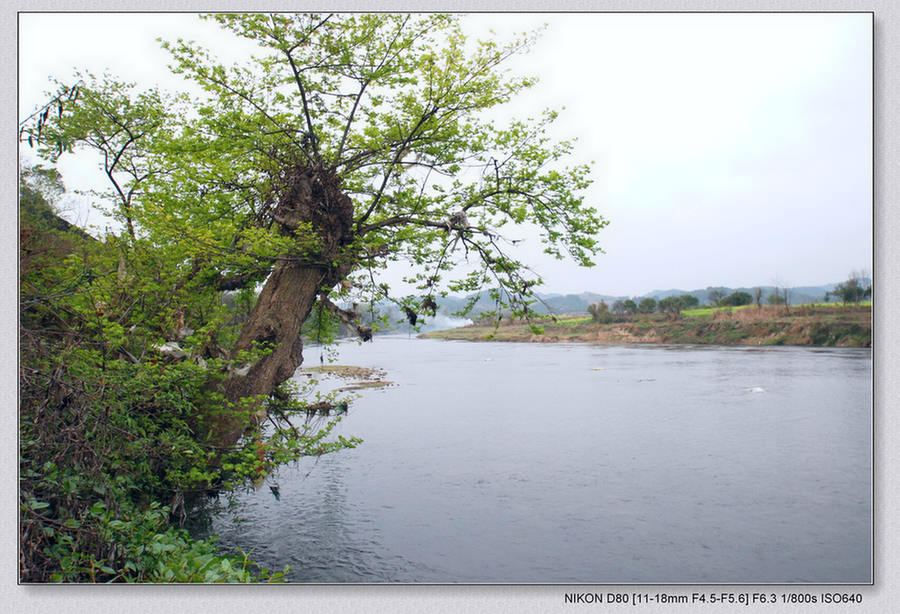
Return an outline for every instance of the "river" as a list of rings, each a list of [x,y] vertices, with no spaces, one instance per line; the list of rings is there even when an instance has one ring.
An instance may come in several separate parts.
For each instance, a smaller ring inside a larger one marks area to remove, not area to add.
[[[336,432],[365,440],[359,447],[279,470],[280,501],[266,487],[238,496],[234,508],[215,514],[209,527],[225,548],[241,548],[270,569],[292,565],[289,581],[332,583],[866,583],[872,580],[872,460],[871,349],[855,349],[482,343],[378,337],[370,344],[342,343],[339,363],[382,368],[394,386],[362,391]],[[318,348],[307,348],[307,364],[318,364]]]

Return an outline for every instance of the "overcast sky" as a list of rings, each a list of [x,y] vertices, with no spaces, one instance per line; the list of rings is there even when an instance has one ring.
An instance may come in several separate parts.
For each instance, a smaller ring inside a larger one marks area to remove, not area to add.
[[[473,33],[486,36],[489,26],[501,34],[549,25],[533,51],[512,63],[515,71],[538,75],[541,82],[509,107],[508,116],[538,115],[546,106],[562,110],[554,133],[561,138],[578,137],[575,162],[594,161],[594,183],[587,198],[611,223],[598,236],[605,251],[591,270],[543,259],[533,240],[527,258],[545,279],[545,291],[639,295],[655,289],[784,284],[796,286],[842,281],[851,270],[872,269],[872,47],[870,14],[753,14],[627,14],[477,15],[466,20]],[[212,25],[185,14],[24,14],[19,17],[19,116],[24,117],[44,101],[50,75],[66,80],[77,67],[112,74],[147,85],[176,85],[166,70],[167,56],[154,39],[183,37],[206,41],[220,56],[237,58],[246,50]],[[71,188],[106,187],[92,160],[68,159],[60,167]],[[71,205],[70,216],[81,222],[100,223],[98,216]]]

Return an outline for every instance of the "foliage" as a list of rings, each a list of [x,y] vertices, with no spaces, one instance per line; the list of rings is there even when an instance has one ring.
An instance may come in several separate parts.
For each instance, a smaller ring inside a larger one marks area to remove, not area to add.
[[[748,305],[753,302],[753,298],[749,293],[741,291],[737,291],[721,299],[718,304],[722,306],[737,306]]]
[[[677,318],[680,314],[684,304],[681,297],[671,296],[662,299],[658,301],[657,308],[660,312]]]
[[[591,316],[593,322],[602,324],[609,323],[612,319],[612,315],[609,310],[608,306],[603,300],[598,303],[589,305],[587,311]]]
[[[212,488],[229,488],[263,479],[277,464],[358,444],[355,439],[326,440],[334,423],[320,429],[274,428],[247,438],[232,449],[222,450],[203,437],[208,406],[221,413],[246,411],[216,396],[207,385],[233,368],[229,361],[203,354],[208,334],[199,330],[183,342],[194,359],[175,360],[159,351],[160,344],[178,323],[172,323],[174,305],[189,303],[220,320],[222,307],[198,288],[174,291],[155,266],[157,260],[136,246],[122,275],[120,242],[113,237],[98,242],[59,219],[36,186],[58,185],[55,174],[44,169],[24,169],[20,183],[21,223],[21,325],[20,452],[21,580],[26,581],[142,581],[159,582],[276,580],[281,576],[257,569],[246,559],[218,555],[212,543],[192,540],[182,531],[169,525],[169,519],[184,519],[192,499]],[[273,417],[287,424],[293,416],[304,416],[304,405],[290,398],[272,408]],[[261,459],[257,452],[260,444],[266,450]]]
[[[688,309],[699,305],[699,300],[696,296],[689,294],[685,294],[678,297],[681,301],[683,309]]]
[[[832,294],[840,299],[845,304],[853,303],[858,305],[865,299],[871,298],[872,294],[872,286],[871,281],[866,285],[867,278],[861,273],[851,273],[847,280],[839,285],[833,290]]]
[[[360,324],[357,305],[391,300],[414,325],[434,313],[437,294],[486,290],[496,309],[488,315],[530,319],[540,279],[515,257],[510,228],[533,227],[547,253],[588,267],[600,249],[595,236],[607,223],[582,197],[591,180],[588,165],[566,165],[574,144],[549,139],[555,111],[501,125],[485,113],[527,89],[535,80],[505,73],[502,63],[534,43],[531,34],[507,44],[468,41],[457,17],[433,14],[226,14],[206,17],[260,49],[247,63],[224,64],[194,42],[165,42],[175,72],[201,86],[201,96],[143,88],[109,77],[78,73],[75,86],[59,82],[47,105],[20,124],[19,136],[52,163],[65,152],[86,149],[99,153],[110,188],[102,203],[124,228],[98,241],[59,222],[32,184],[20,184],[23,218],[21,287],[23,364],[21,417],[23,580],[202,580],[211,567],[243,570],[225,578],[247,579],[244,564],[206,561],[212,550],[158,524],[160,515],[183,519],[193,496],[262,479],[278,464],[357,445],[357,439],[329,438],[333,423],[320,430],[298,426],[307,406],[284,384],[302,360],[301,334],[327,343],[342,322],[369,339],[373,330]],[[142,559],[131,547],[154,531],[175,557],[186,566]],[[413,266],[407,280],[416,293],[402,298],[380,279],[381,270],[401,259]]]
[[[719,305],[721,300],[726,297],[725,291],[719,288],[709,289],[708,295],[708,299],[711,305]]]
[[[625,312],[629,314],[634,314],[638,312],[638,307],[634,300],[630,299],[626,299],[623,303],[623,307]]]
[[[262,280],[275,262],[286,257],[314,261],[321,249],[315,228],[300,226],[286,234],[274,218],[279,191],[288,187],[290,168],[322,168],[334,173],[354,205],[352,239],[341,254],[359,303],[393,298],[377,273],[390,262],[405,259],[417,266],[408,278],[422,293],[409,304],[419,315],[428,311],[427,298],[447,290],[469,292],[494,285],[498,307],[509,307],[515,317],[529,314],[529,297],[540,281],[504,247],[503,226],[529,224],[538,228],[548,253],[588,266],[599,249],[594,235],[607,224],[579,195],[591,183],[588,166],[564,167],[564,158],[573,150],[570,142],[552,143],[547,134],[557,114],[547,111],[537,120],[514,120],[506,128],[484,118],[483,111],[502,104],[534,83],[534,79],[508,77],[499,68],[507,58],[532,46],[533,35],[502,45],[492,42],[469,43],[455,17],[443,15],[345,15],[231,14],[208,16],[234,34],[258,43],[261,54],[245,65],[220,65],[210,52],[186,41],[163,44],[172,54],[175,71],[201,85],[207,97],[190,100],[184,95],[137,89],[108,77],[81,76],[80,96],[69,112],[50,117],[40,136],[25,131],[51,160],[61,148],[91,146],[119,164],[103,168],[115,182],[116,213],[155,244],[173,243],[180,258],[193,263],[207,277],[226,271]],[[454,278],[446,275],[472,255],[481,265]]]
[[[668,314],[670,316],[676,318],[680,316],[682,310],[697,306],[700,303],[698,298],[689,294],[685,294],[680,296],[673,296],[662,299],[657,303],[657,308],[660,313]]]
[[[653,313],[657,307],[657,301],[650,297],[648,297],[641,300],[637,307],[638,313],[645,314]]]

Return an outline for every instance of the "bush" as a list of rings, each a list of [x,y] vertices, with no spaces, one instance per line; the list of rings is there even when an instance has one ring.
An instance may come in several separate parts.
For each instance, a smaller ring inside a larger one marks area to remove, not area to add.
[[[657,305],[657,301],[654,299],[649,297],[641,300],[638,306],[638,312],[642,314],[648,314],[652,313],[656,311]]]
[[[185,582],[278,580],[280,575],[258,569],[244,557],[218,554],[212,541],[195,541],[177,525],[186,519],[193,502],[209,491],[225,490],[263,479],[279,464],[356,445],[357,439],[327,440],[336,419],[320,429],[284,427],[250,434],[229,449],[216,448],[213,435],[218,425],[251,412],[251,406],[230,405],[215,389],[226,372],[271,350],[263,346],[231,363],[217,357],[215,348],[227,342],[229,311],[202,279],[181,284],[165,277],[158,264],[159,253],[133,248],[131,261],[124,267],[116,240],[98,241],[53,221],[55,214],[39,193],[25,184],[19,186],[22,205],[20,289],[20,381],[19,440],[20,581],[25,582]],[[273,420],[290,424],[290,416],[305,415],[305,407],[286,386],[264,401]],[[179,327],[189,330],[178,352],[160,350],[162,344]]]
[[[748,292],[738,291],[727,296],[720,300],[719,304],[723,306],[736,306],[749,305],[753,301],[753,297]]]
[[[612,316],[606,303],[602,301],[598,303],[589,305],[587,310],[590,314],[594,323],[606,324],[612,321]]]

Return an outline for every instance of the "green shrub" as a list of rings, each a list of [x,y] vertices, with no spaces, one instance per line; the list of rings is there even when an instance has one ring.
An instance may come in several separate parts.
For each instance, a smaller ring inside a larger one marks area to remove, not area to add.
[[[318,428],[302,425],[307,405],[286,385],[269,397],[236,405],[227,403],[215,388],[229,370],[272,350],[262,346],[230,362],[220,358],[215,349],[228,344],[233,313],[200,276],[178,277],[178,267],[160,267],[165,248],[145,251],[137,239],[124,266],[118,240],[98,241],[51,222],[56,217],[38,192],[21,185],[22,219],[20,286],[20,374],[19,443],[20,580],[24,582],[147,582],[276,581],[282,576],[258,569],[244,556],[220,555],[211,541],[194,540],[179,526],[205,492],[226,490],[264,479],[278,466],[308,455],[318,455],[357,445],[360,440],[330,437],[337,418]],[[255,411],[253,401],[263,402],[278,428],[252,432],[228,449],[216,446],[216,426]],[[158,347],[179,327],[192,330],[181,343],[186,358],[164,354]]]

